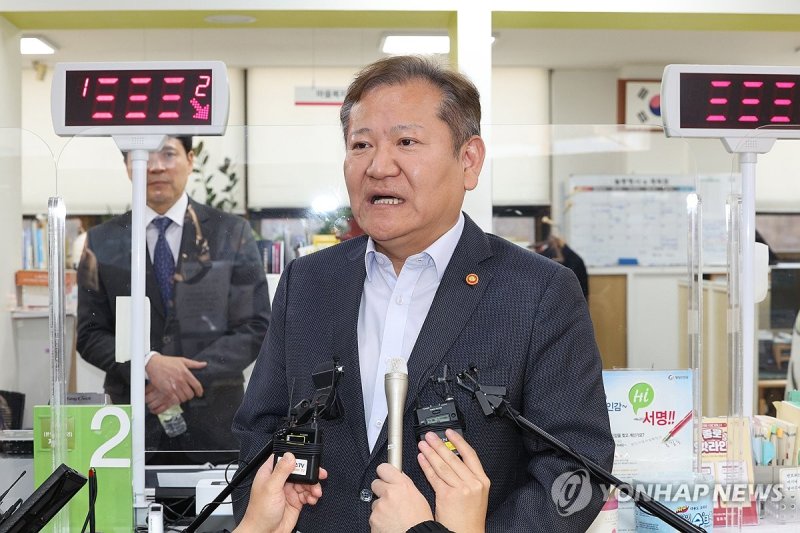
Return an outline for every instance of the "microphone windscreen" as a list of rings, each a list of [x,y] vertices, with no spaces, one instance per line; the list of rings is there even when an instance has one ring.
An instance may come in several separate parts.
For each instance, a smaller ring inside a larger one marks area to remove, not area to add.
[[[397,373],[408,374],[407,364],[404,358],[399,357],[394,358],[389,358],[386,362],[386,374]]]

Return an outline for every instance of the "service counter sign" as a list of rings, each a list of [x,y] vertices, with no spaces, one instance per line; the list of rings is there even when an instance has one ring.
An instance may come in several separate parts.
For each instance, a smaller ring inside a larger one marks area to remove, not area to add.
[[[609,418],[616,446],[613,473],[626,482],[659,472],[692,472],[692,440],[692,382],[690,370],[661,371],[615,370],[603,372]]]
[[[610,426],[616,444],[613,474],[628,483],[651,482],[662,480],[676,474],[692,472],[693,432],[692,372],[687,370],[614,370],[603,371],[603,375]],[[634,531],[633,518],[633,502],[620,499],[618,532]]]
[[[98,488],[96,504],[96,530],[105,533],[130,533],[133,529],[132,457],[131,414],[130,405],[77,405],[63,407],[67,434],[67,451],[64,463],[88,477],[89,467],[95,467]],[[51,423],[51,410],[49,406],[35,406],[34,411],[34,458],[35,482],[38,487],[52,472]],[[61,513],[69,513],[64,523],[69,525],[69,531],[80,532],[88,514],[88,483],[73,498]],[[52,522],[43,531],[53,531]]]

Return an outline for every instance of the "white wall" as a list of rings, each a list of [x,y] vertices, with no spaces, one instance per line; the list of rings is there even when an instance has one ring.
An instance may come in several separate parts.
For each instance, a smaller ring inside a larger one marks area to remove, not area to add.
[[[800,212],[800,156],[800,140],[778,140],[773,148],[769,153],[758,156],[758,162],[756,172],[756,206],[758,211],[787,212]]]
[[[617,130],[613,125],[616,121],[616,70],[554,70],[551,74],[551,123],[555,125],[552,130],[553,153],[552,166],[552,218],[560,227],[564,218],[565,186],[570,175],[577,174],[604,174],[625,173],[625,160],[620,152],[597,152],[592,144],[596,138],[614,134]],[[603,131],[599,131],[591,124],[607,124]]]
[[[342,175],[342,164],[344,156],[344,143],[339,123],[339,106],[295,106],[295,87],[347,87],[353,78],[357,68],[254,68],[248,70],[247,108],[248,112],[248,191],[250,206],[254,208],[281,207],[309,207],[313,198],[324,194],[332,197],[337,206],[349,205]]]
[[[492,167],[492,205],[549,205],[551,196],[550,157],[550,76],[548,70],[532,68],[494,68],[492,74],[492,131],[489,154]]]

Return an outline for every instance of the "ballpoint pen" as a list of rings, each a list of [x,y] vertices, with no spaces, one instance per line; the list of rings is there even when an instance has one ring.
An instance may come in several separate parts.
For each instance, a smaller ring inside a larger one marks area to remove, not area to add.
[[[96,471],[94,467],[89,469],[89,529],[90,533],[96,533],[95,506],[97,495],[97,486]]]
[[[689,411],[667,434],[662,440],[663,443],[665,443],[678,433],[686,424],[692,417],[692,411]]]

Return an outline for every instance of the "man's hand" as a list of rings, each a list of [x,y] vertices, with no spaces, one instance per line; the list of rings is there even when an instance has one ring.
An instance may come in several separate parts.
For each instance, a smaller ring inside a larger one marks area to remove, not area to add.
[[[461,460],[448,448],[436,434],[430,432],[425,435],[425,440],[418,443],[419,452],[418,461],[423,471],[436,493],[435,505],[436,513],[436,520],[452,531],[460,533],[484,533],[485,527],[490,482],[483,469],[476,452],[459,434],[451,429],[447,429],[445,434],[461,455]]]
[[[372,533],[402,533],[422,522],[432,520],[433,516],[428,502],[415,486],[409,477],[393,466],[387,463],[383,463],[377,467],[378,478],[372,482],[371,487],[374,494],[378,497],[372,504],[372,510],[369,521]]]
[[[206,362],[175,356],[166,356],[156,353],[150,359],[146,367],[146,371],[150,382],[150,399],[148,399],[146,390],[146,400],[151,411],[156,414],[173,405],[185,402],[195,397],[203,395],[203,387],[191,371],[195,369],[201,369],[207,366]]]
[[[273,456],[271,455],[258,471],[252,484],[249,503],[244,517],[233,533],[289,533],[293,531],[303,505],[315,505],[322,495],[322,489],[320,484],[311,485],[291,483],[285,483],[295,467],[295,457],[290,453],[286,453],[278,462],[273,471]],[[320,468],[320,479],[327,479],[327,472]]]
[[[180,403],[177,397],[173,394],[164,394],[152,384],[148,383],[145,388],[145,400],[149,410],[153,415],[158,415],[165,411],[167,408]]]

